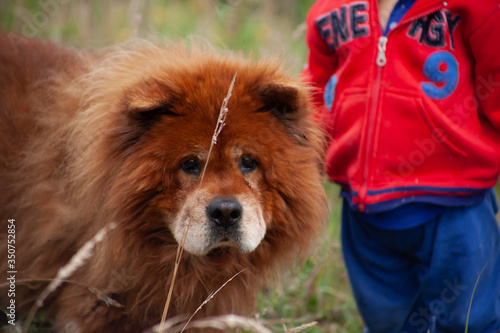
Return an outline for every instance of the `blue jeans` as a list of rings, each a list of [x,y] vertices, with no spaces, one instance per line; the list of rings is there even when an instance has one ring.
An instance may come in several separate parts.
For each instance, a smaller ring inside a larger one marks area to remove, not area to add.
[[[404,333],[464,332],[467,324],[469,333],[484,332],[500,332],[500,232],[495,216],[497,206],[494,194],[489,194],[482,203],[471,206],[448,208],[434,219],[416,227],[402,230],[391,230],[381,229],[363,220],[344,203],[342,215],[342,249],[352,289],[358,308],[370,333]]]

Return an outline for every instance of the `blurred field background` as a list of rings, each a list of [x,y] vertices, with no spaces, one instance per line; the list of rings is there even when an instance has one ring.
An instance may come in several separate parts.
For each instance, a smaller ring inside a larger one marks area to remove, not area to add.
[[[279,56],[286,60],[287,67],[297,75],[302,69],[307,53],[304,37],[305,27],[304,22],[307,11],[315,0],[166,0],[113,0],[109,1],[89,0],[70,1],[66,0],[0,0],[0,30],[15,32],[26,37],[35,37],[86,49],[91,49],[125,41],[135,37],[179,39],[191,38],[207,41],[217,47],[242,53],[254,57]],[[362,332],[362,324],[353,301],[342,260],[339,239],[339,225],[340,205],[337,186],[324,184],[330,199],[331,215],[327,231],[317,245],[317,249],[304,266],[300,266],[285,274],[280,282],[268,286],[259,296],[257,317],[274,332],[292,332],[291,328],[317,320],[317,325],[301,332]],[[46,328],[38,331],[47,332]]]

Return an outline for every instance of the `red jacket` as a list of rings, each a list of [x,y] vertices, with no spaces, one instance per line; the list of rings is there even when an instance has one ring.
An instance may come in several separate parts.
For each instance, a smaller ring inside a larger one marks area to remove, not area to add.
[[[319,0],[312,6],[307,19],[307,41],[310,51],[304,76],[318,88],[315,97],[321,119],[331,137],[327,154],[326,171],[330,179],[341,184],[350,194],[352,205],[365,212],[384,210],[409,201],[418,201],[451,204],[458,198],[468,198],[493,187],[499,177],[500,163],[500,2],[496,0],[481,0],[417,1],[385,39],[382,35],[376,0],[363,1],[343,0]]]

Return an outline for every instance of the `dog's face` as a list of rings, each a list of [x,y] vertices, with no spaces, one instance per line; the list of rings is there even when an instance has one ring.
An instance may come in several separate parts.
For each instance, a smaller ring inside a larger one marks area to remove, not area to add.
[[[254,251],[266,234],[266,225],[263,208],[264,202],[260,192],[262,177],[257,154],[247,149],[232,146],[221,149],[214,148],[218,153],[209,158],[206,149],[193,156],[187,157],[180,166],[179,177],[181,185],[186,191],[185,198],[182,203],[179,211],[172,215],[171,228],[177,241],[184,244],[187,251],[194,254],[204,254],[217,247],[235,246],[244,252]],[[209,160],[203,180],[200,179],[203,167]]]
[[[313,165],[315,175],[306,175],[306,181],[318,179],[317,151],[307,146],[308,125],[306,120],[307,102],[305,94],[290,82],[285,82],[272,71],[266,73],[219,64],[212,64],[212,68],[202,68],[186,73],[186,69],[163,76],[145,79],[127,92],[125,102],[128,122],[120,135],[120,149],[129,154],[127,170],[136,166],[137,170],[123,182],[123,186],[134,187],[147,194],[135,200],[134,209],[143,211],[148,228],[157,232],[158,227],[151,226],[156,217],[160,218],[178,244],[184,244],[184,249],[191,254],[204,255],[218,248],[236,248],[243,252],[252,252],[262,243],[270,229],[288,228],[292,229],[298,227],[282,225],[295,223],[291,216],[286,216],[287,192],[286,185],[303,187],[295,178],[305,159],[308,166]],[[219,137],[213,137],[222,104],[234,75],[238,70],[234,88],[229,100],[227,117]],[[290,193],[291,197],[300,194]]]

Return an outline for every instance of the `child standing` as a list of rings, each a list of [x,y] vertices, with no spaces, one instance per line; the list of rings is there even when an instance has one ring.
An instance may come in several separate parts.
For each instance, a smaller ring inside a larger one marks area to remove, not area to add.
[[[500,2],[496,0],[450,0],[446,2],[434,0],[318,0],[311,9],[307,19],[308,64],[303,75],[316,89],[314,101],[318,108],[318,115],[329,135],[326,170],[330,180],[340,184],[343,201],[342,224],[342,245],[345,262],[358,308],[370,333],[413,332],[463,332],[467,326],[469,332],[500,332],[500,232],[495,216],[498,206],[492,189],[500,174]]]

